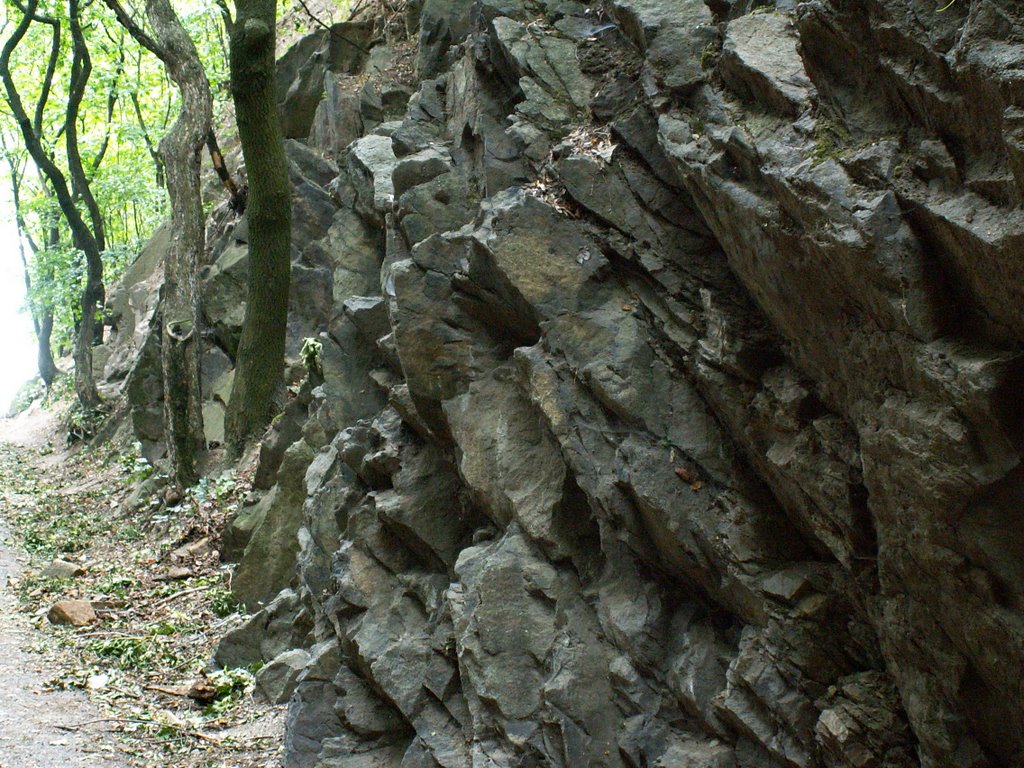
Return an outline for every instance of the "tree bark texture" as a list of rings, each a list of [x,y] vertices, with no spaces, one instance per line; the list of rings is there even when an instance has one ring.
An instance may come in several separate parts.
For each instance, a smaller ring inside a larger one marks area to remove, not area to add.
[[[196,274],[205,249],[205,223],[201,195],[201,158],[212,121],[212,102],[209,84],[194,44],[168,0],[147,0],[147,14],[169,75],[181,92],[181,108],[176,122],[161,141],[159,146],[172,208],[172,239],[164,263],[164,275],[161,350],[164,391],[165,432],[173,476],[179,486],[189,486],[198,479],[197,458],[205,447],[200,376],[201,324]]]
[[[275,95],[275,0],[246,0],[237,4],[237,15],[230,32],[230,64],[232,92],[249,185],[247,208],[249,231],[249,260],[248,299],[238,351],[233,385],[225,421],[228,448],[238,453],[247,438],[268,424],[274,412],[277,393],[282,384],[290,276],[291,200],[288,172]]]

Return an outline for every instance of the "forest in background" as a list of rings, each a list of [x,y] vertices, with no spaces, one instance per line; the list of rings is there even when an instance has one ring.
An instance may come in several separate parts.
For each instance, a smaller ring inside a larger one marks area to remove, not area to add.
[[[275,71],[281,20],[300,31],[308,24],[325,25],[303,1],[298,4],[305,18],[272,0],[230,6],[223,0],[205,4],[149,0],[142,10],[111,0],[8,0],[4,5],[0,70],[5,107],[0,113],[0,141],[18,229],[18,246],[37,343],[39,377],[48,389],[58,376],[55,357],[74,352],[74,390],[79,406],[73,431],[88,436],[105,410],[95,381],[103,370],[93,371],[93,350],[114,322],[106,313],[107,288],[119,279],[159,223],[170,218],[173,243],[164,258],[160,313],[164,416],[170,473],[181,488],[199,480],[198,463],[204,450],[199,360],[203,331],[196,285],[198,271],[206,256],[205,221],[218,193],[203,189],[203,163],[211,163],[236,215],[246,211],[253,234],[246,314],[226,419],[229,449],[237,456],[246,440],[267,424],[276,412],[282,372],[289,283],[290,199],[282,133],[277,114]],[[234,138],[236,129],[253,187],[234,180],[223,159],[218,134]],[[330,3],[329,18],[342,8]]]
[[[177,115],[180,96],[159,60],[133,40],[108,7],[98,2],[72,4],[53,2],[40,4],[35,13],[44,21],[34,22],[9,58],[9,76],[32,117],[34,133],[65,176],[70,176],[67,131],[68,110],[75,84],[73,80],[74,48],[70,26],[70,11],[77,12],[91,67],[76,108],[77,150],[82,158],[89,189],[102,214],[105,237],[103,256],[105,283],[115,282],[159,223],[169,215],[164,166],[158,151],[159,143]],[[57,356],[70,352],[79,318],[85,267],[50,183],[32,161],[6,96],[0,107],[0,150],[4,156],[0,172],[12,192],[17,225],[22,234],[21,251],[6,258],[22,258],[36,329],[53,323],[49,346]],[[195,43],[211,82],[217,120],[229,120],[228,55],[220,9],[212,3],[192,2],[179,4],[180,17]],[[0,24],[0,40],[7,42],[26,8],[22,3],[4,2]],[[85,213],[84,190],[76,190],[76,201]]]

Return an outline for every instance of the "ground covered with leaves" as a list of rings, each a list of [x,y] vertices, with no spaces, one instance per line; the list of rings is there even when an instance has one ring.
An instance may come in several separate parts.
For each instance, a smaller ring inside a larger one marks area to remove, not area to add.
[[[249,478],[231,473],[205,480],[182,497],[169,491],[132,444],[114,439],[96,447],[64,445],[65,426],[41,440],[0,443],[0,508],[17,543],[29,556],[28,566],[13,586],[21,608],[38,630],[36,649],[46,657],[51,689],[82,689],[105,713],[102,720],[128,764],[185,768],[252,768],[278,765],[283,712],[253,700],[253,669],[212,670],[208,667],[215,641],[242,620],[229,589],[230,569],[219,561],[219,533],[249,488]],[[47,616],[53,604],[75,599],[90,604],[96,618],[79,627],[53,624]],[[65,727],[72,731],[83,724],[70,722]]]

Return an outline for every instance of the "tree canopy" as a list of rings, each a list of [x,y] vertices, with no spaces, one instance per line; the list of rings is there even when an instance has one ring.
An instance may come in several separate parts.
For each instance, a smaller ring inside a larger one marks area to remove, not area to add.
[[[83,218],[89,220],[91,208],[98,213],[102,236],[100,246],[105,284],[115,281],[159,223],[169,216],[165,169],[157,148],[178,114],[179,92],[169,78],[162,62],[132,39],[110,9],[97,0],[38,0],[31,11],[33,16],[9,58],[10,77],[44,151],[65,178]],[[26,259],[34,318],[53,316],[52,344],[59,352],[68,350],[81,319],[81,297],[87,269],[81,248],[76,244],[52,186],[30,156],[7,94],[0,106],[0,147],[4,161],[0,171],[18,184],[18,223],[27,244]],[[213,87],[214,109],[221,112],[228,98],[228,61],[220,8],[212,3],[190,3],[177,11],[195,44]],[[87,86],[82,89],[71,126],[87,184],[73,182],[73,157],[68,155],[67,118],[75,93],[74,25],[78,28],[91,65]],[[9,44],[30,6],[16,0],[4,0],[0,8],[0,43]]]

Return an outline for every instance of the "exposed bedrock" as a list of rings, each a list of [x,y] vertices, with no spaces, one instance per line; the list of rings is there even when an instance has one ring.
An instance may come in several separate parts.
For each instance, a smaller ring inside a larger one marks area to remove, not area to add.
[[[240,596],[259,612],[221,645],[218,661],[233,665],[267,661],[260,688],[269,699],[290,698],[287,768],[502,768],[506,766],[941,768],[1024,765],[1024,478],[1020,394],[1024,376],[1024,11],[1016,0],[960,0],[939,14],[932,0],[707,0],[616,0],[589,6],[568,0],[426,0],[409,13],[412,40],[382,39],[368,26],[337,27],[367,52],[318,32],[286,55],[281,84],[297,210],[289,354],[309,335],[323,341],[323,381],[307,383],[263,441],[256,483],[266,493],[229,530]],[[224,369],[238,339],[246,225],[217,214],[203,302]],[[129,375],[142,402],[156,386]]]

